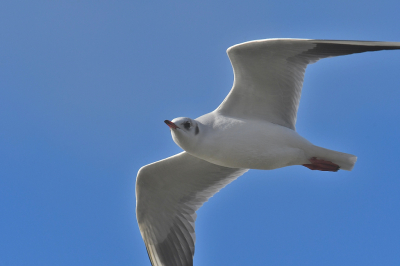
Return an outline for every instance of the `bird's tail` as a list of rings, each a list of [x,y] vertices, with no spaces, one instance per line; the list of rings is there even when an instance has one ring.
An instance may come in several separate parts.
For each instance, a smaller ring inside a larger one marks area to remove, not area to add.
[[[316,146],[313,147],[315,147],[313,155],[319,159],[324,159],[322,160],[330,161],[340,166],[340,169],[351,171],[353,168],[358,158],[354,155],[349,154],[331,150],[324,148]]]

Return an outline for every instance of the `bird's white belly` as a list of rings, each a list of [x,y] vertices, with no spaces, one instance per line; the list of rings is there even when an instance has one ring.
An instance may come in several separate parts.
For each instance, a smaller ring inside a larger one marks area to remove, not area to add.
[[[251,121],[249,122],[235,123],[210,134],[201,145],[197,152],[193,155],[212,163],[228,167],[237,168],[245,168],[269,170],[287,166],[308,163],[307,157],[305,151],[312,144],[290,129],[274,124],[266,122],[257,122]]]

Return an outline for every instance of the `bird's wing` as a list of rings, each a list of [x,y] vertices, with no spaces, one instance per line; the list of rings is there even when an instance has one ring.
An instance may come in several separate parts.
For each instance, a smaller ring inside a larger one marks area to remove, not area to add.
[[[196,211],[211,197],[221,189],[247,171],[247,169],[228,168],[216,165],[197,158],[185,152],[176,155],[143,167],[139,170],[136,183],[136,195],[137,203],[136,210],[139,227],[146,246],[149,257],[153,266],[169,265],[180,266],[186,266],[193,265],[193,258],[194,252]]]
[[[343,41],[295,39],[268,39],[243,43],[231,47],[227,50],[234,72],[234,84],[229,94],[216,110],[227,116],[247,119],[264,120],[290,128],[294,130],[305,70],[308,64],[313,63],[323,58],[373,51],[400,49],[400,42]]]

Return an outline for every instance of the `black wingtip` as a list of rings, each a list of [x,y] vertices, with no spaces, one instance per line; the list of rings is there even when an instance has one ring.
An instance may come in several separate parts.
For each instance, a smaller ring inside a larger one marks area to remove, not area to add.
[[[356,42],[360,42],[360,44],[352,43],[333,43],[328,41],[326,42],[315,42],[315,47],[305,52],[303,54],[322,56],[322,58],[332,56],[337,56],[353,54],[358,53],[378,51],[385,50],[396,50],[400,49],[400,45],[396,46],[381,45],[386,42],[373,42],[377,44],[374,45],[361,44],[363,42],[367,43],[367,41],[353,41]]]

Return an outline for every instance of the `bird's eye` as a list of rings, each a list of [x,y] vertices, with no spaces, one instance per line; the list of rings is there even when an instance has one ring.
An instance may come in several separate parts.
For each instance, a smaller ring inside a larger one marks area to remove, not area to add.
[[[183,124],[185,129],[189,129],[191,125],[190,122],[186,121],[188,122],[184,122],[184,124]]]

